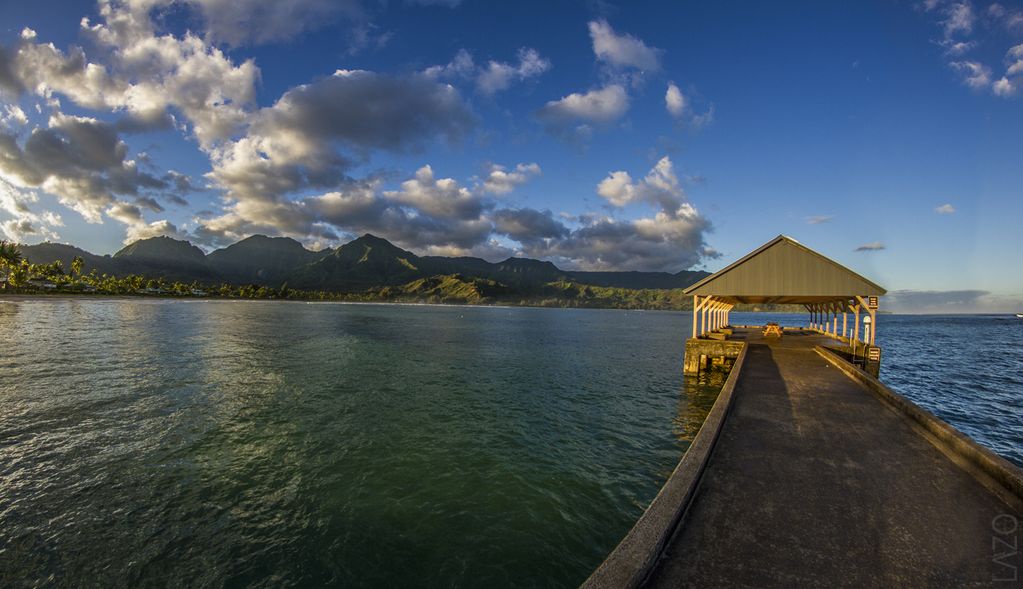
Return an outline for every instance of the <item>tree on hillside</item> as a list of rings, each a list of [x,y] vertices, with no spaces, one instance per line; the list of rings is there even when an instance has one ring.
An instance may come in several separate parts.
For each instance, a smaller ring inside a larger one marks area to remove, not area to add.
[[[22,259],[21,251],[15,243],[6,241],[0,240],[0,268],[3,272],[3,288],[6,289],[11,281],[11,275],[13,271],[21,265]]]

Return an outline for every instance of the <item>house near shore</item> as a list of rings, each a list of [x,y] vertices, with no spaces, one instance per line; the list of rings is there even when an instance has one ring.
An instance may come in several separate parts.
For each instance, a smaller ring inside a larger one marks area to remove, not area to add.
[[[26,284],[33,287],[38,288],[49,290],[57,289],[59,285],[49,280],[34,279],[26,281]]]

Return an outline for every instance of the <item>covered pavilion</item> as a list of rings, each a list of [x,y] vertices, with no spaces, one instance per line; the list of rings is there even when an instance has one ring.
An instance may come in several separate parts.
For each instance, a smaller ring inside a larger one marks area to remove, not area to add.
[[[791,304],[803,306],[810,314],[810,328],[848,341],[853,345],[860,341],[873,348],[876,333],[878,298],[887,291],[875,283],[789,237],[780,235],[737,261],[685,289],[684,293],[693,295],[693,339],[729,325],[729,312],[738,304]],[[863,340],[860,336],[860,312],[865,314]],[[848,316],[853,315],[853,330],[850,338]],[[838,316],[842,315],[842,327],[839,333]]]

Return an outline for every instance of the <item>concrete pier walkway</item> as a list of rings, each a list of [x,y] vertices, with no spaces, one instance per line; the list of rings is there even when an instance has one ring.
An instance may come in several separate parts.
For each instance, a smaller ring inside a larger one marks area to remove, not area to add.
[[[647,584],[656,587],[693,587],[736,586],[770,587],[837,586],[876,587],[1000,585],[1017,587],[1020,582],[997,583],[1012,572],[995,560],[994,527],[1021,519],[1019,513],[942,453],[898,414],[815,352],[813,346],[832,341],[811,332],[786,332],[782,338],[763,339],[753,330],[736,332],[751,344],[737,384],[732,411],[724,425],[689,511]]]

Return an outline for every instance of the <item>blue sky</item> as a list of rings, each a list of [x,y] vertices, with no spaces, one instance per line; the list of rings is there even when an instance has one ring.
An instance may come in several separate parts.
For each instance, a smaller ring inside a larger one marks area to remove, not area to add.
[[[10,240],[70,242],[98,253],[111,253],[132,239],[166,233],[212,249],[254,233],[289,235],[314,248],[333,246],[368,231],[420,253],[479,255],[494,260],[516,254],[549,259],[566,268],[667,270],[719,268],[782,232],[900,292],[893,300],[924,310],[1018,310],[1023,303],[1020,160],[1023,153],[1023,6],[1006,2],[747,3],[700,5],[633,2],[426,2],[215,0],[133,0],[123,2],[1,3],[0,19],[0,229]]]

